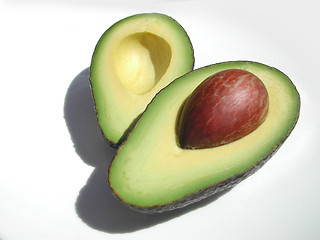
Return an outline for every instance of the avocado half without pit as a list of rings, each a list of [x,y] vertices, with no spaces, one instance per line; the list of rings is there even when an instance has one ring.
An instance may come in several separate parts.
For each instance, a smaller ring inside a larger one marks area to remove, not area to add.
[[[293,129],[298,119],[300,108],[300,97],[295,87],[289,78],[277,69],[255,62],[238,61],[215,64],[195,70],[177,79],[157,94],[142,115],[124,143],[120,147],[109,169],[109,184],[116,197],[128,206],[136,210],[148,213],[161,212],[183,207],[207,197],[218,192],[232,187],[259,169],[277,150],[281,146]]]
[[[132,16],[119,21],[112,26],[102,35],[97,44],[93,54],[90,70],[90,79],[96,110],[99,125],[104,135],[111,145],[116,147],[124,140],[127,133],[152,99],[158,92],[176,78],[192,70],[194,62],[193,48],[187,34],[181,26],[172,18],[162,14],[154,13],[147,13]]]

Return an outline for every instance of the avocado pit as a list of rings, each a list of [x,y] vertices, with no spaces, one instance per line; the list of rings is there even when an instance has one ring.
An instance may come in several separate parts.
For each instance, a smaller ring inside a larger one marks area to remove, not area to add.
[[[192,93],[187,100],[182,109],[181,114],[177,123],[177,131],[179,144],[181,148],[188,149],[200,149],[216,147],[233,142],[249,134],[259,127],[264,121],[268,113],[268,93],[262,81],[255,75],[247,71],[239,69],[231,69],[219,72],[209,77],[200,84]]]

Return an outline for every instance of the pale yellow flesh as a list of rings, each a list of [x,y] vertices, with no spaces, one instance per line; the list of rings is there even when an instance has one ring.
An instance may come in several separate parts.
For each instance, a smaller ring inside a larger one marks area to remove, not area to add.
[[[299,107],[299,97],[294,87],[285,76],[276,70],[256,63],[226,63],[199,70],[177,81],[164,91],[155,99],[141,119],[136,128],[129,137],[127,143],[122,146],[112,164],[109,177],[111,186],[120,198],[127,203],[139,206],[149,206],[166,204],[181,198],[191,193],[219,182],[247,170],[266,156],[287,135],[295,123]],[[251,72],[260,78],[266,86],[269,96],[269,113],[264,123],[256,130],[242,139],[226,145],[210,149],[196,150],[184,150],[177,145],[175,128],[178,112],[183,102],[198,84],[214,73],[231,68],[240,68]]]
[[[150,91],[158,82],[166,72],[171,60],[171,48],[165,40],[153,34],[147,33],[136,33],[127,37],[120,42],[114,57],[114,61],[115,69],[122,84],[126,89],[134,94],[144,94]]]
[[[154,96],[158,92],[176,78],[192,70],[193,64],[193,51],[189,39],[181,27],[174,21],[168,17],[158,14],[142,14],[130,18],[117,24],[106,32],[97,45],[93,58],[91,68],[91,79],[98,115],[99,123],[106,137],[112,142],[117,143],[131,124],[145,108]]]

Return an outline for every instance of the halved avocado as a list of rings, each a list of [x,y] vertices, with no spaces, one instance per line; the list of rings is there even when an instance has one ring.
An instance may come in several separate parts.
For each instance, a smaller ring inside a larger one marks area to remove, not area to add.
[[[194,62],[193,48],[187,34],[181,26],[172,18],[162,14],[154,13],[147,13],[132,16],[124,19],[116,23],[105,32],[100,39],[97,44],[93,54],[90,70],[90,80],[95,103],[98,121],[103,133],[112,146],[117,146],[125,137],[125,133],[135,121],[135,120],[145,109],[147,105],[155,95],[158,92],[176,78],[192,70]]]
[[[257,170],[275,153],[292,131],[298,119],[300,107],[300,97],[295,87],[288,77],[278,70],[259,63],[238,61],[222,63],[205,67],[194,71],[176,80],[158,94],[147,108],[126,141],[120,147],[109,169],[109,183],[115,195],[123,202],[134,209],[144,212],[160,212],[182,207],[233,186]],[[208,77],[216,73],[228,69],[242,69],[252,73],[264,83],[269,95],[269,105],[268,114],[265,120],[258,128],[248,135],[238,140],[228,144],[216,147],[204,149],[183,149],[179,147],[175,128],[184,102],[197,86]]]

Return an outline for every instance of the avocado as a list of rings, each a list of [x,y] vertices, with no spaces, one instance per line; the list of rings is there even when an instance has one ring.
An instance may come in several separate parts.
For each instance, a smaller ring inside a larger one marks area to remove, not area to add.
[[[132,127],[141,114],[145,109],[147,105],[158,92],[176,78],[192,70],[194,63],[194,57],[193,48],[186,32],[175,20],[168,16],[157,13],[145,13],[128,17],[119,21],[105,31],[99,40],[95,48],[92,58],[90,69],[90,81],[99,125],[105,137],[113,147],[117,147],[125,138],[126,134]]]
[[[145,110],[126,140],[119,148],[109,168],[109,184],[115,196],[128,206],[138,211],[148,213],[161,212],[183,207],[214,194],[232,187],[259,169],[279,148],[287,138],[293,129],[298,119],[300,108],[300,98],[296,88],[288,77],[278,70],[260,63],[245,61],[235,61],[215,64],[195,70],[177,79],[158,93]],[[192,92],[204,81],[209,77],[227,69],[238,69],[247,71],[258,77],[263,82],[268,94],[268,112],[266,118],[255,130],[239,139],[225,144],[209,148],[197,149],[182,148],[179,143],[179,138],[177,130],[177,126],[181,118],[182,111]]]

